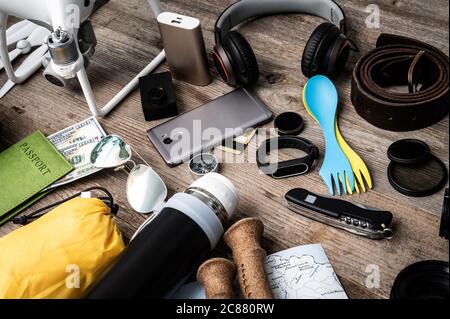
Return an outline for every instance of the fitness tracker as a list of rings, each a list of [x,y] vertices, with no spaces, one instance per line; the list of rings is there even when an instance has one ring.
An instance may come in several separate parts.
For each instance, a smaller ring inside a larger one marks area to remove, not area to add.
[[[448,178],[447,167],[441,160],[432,154],[428,145],[422,141],[413,139],[406,139],[395,142],[388,148],[388,156],[391,161],[388,168],[388,179],[391,185],[399,192],[407,196],[414,197],[422,197],[429,196],[438,192],[447,184]]]
[[[257,152],[257,162],[258,166],[265,174],[277,179],[281,179],[296,176],[303,175],[309,172],[313,166],[314,162],[318,158],[319,152],[318,148],[310,141],[296,136],[283,136],[266,140],[260,147]],[[279,149],[300,149],[308,154],[304,157],[299,159],[295,159],[277,163],[270,163],[267,156],[273,151],[278,150]]]

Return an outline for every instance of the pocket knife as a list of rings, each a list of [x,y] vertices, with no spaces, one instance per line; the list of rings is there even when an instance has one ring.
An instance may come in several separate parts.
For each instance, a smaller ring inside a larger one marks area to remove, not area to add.
[[[377,240],[382,239],[391,239],[393,236],[392,225],[393,215],[391,212],[372,209],[354,204],[340,199],[331,198],[314,194],[304,189],[298,188],[288,192],[285,197],[287,207],[294,212],[301,215],[316,221],[321,222],[330,226],[342,229],[354,234]]]

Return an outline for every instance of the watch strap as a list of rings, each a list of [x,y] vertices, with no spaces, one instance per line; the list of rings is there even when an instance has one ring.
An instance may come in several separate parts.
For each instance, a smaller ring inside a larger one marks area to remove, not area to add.
[[[296,136],[282,136],[266,140],[260,147],[257,152],[257,162],[260,169],[266,174],[278,179],[301,175],[308,173],[311,169],[315,161],[318,157],[319,151],[317,147],[313,143],[306,139]],[[298,149],[303,151],[308,154],[302,158],[294,159],[277,163],[270,163],[268,160],[268,156],[272,151],[282,149]]]

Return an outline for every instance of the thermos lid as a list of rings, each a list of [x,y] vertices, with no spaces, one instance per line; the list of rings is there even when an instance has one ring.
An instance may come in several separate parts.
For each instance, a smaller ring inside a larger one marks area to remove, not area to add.
[[[229,218],[231,218],[235,212],[239,201],[239,193],[236,188],[229,179],[217,173],[209,173],[194,182],[191,186],[192,187],[200,188],[206,190],[218,200],[222,204],[225,209],[227,213]]]

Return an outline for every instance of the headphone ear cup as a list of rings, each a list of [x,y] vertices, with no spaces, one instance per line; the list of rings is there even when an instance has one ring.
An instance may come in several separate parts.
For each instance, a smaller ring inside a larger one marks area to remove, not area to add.
[[[347,62],[349,58],[350,52],[350,46],[348,40],[344,34],[340,33],[330,46],[324,58],[324,69],[326,73],[330,78],[334,78],[343,71]]]
[[[305,47],[303,54],[301,66],[304,75],[309,78],[315,75],[324,71],[323,66],[324,60],[327,52],[330,47],[337,38],[341,32],[335,25],[329,22],[326,22],[319,25],[314,31],[310,37]]]
[[[237,86],[245,87],[255,85],[259,78],[259,69],[255,54],[247,40],[239,33],[235,31],[230,31],[223,41],[222,46],[229,56],[231,60],[232,66],[235,76]]]

